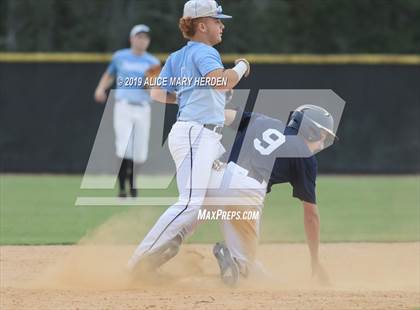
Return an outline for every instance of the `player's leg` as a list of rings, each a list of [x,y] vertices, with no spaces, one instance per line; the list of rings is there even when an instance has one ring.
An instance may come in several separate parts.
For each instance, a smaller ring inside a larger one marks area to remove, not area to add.
[[[225,173],[221,191],[213,193],[209,191],[208,195],[222,195],[229,198],[232,203],[224,207],[223,211],[227,214],[236,215],[228,219],[221,219],[220,223],[226,247],[229,253],[237,264],[242,275],[246,276],[249,273],[259,272],[259,265],[256,259],[256,253],[259,235],[259,228],[266,188],[266,183],[260,183],[256,180],[247,176],[247,172],[244,172],[242,168],[233,163],[229,163],[226,168],[226,173]]]
[[[187,230],[197,219],[198,212],[203,202],[210,177],[212,164],[215,159],[219,157],[224,150],[220,143],[220,135],[208,131],[199,126],[192,126],[187,123],[183,124],[176,123],[171,131],[169,138],[169,147],[177,168],[177,181],[179,193],[179,197],[178,202],[168,208],[155,224],[137,248],[129,263],[129,267],[133,268],[138,263],[142,257],[149,255],[178,236],[184,238]]]
[[[199,209],[203,212],[207,212],[218,211],[216,210],[222,206],[218,206],[211,200],[215,197],[220,198],[220,192],[224,174],[226,170],[223,168],[219,170],[212,169],[205,198],[202,205],[203,206]],[[183,240],[185,240],[192,235],[198,226],[200,224],[204,222],[205,218],[200,219],[198,215],[196,218],[183,228],[182,234]]]
[[[213,253],[216,258],[218,264],[220,269],[220,275],[222,280],[226,285],[233,286],[237,284],[239,277],[239,266],[232,256],[229,250],[223,242],[217,242],[213,248]]]
[[[129,260],[128,266],[133,274],[134,276],[152,272],[164,264],[176,255],[179,251],[180,247],[182,243],[182,239],[178,234],[176,237],[164,244],[156,248],[153,252],[149,252],[141,257],[141,264],[136,261],[134,256]]]
[[[128,160],[123,158],[121,162],[121,165],[118,173],[119,189],[119,197],[126,197],[125,181],[127,176],[127,172]]]
[[[151,121],[151,109],[149,103],[145,103],[145,105],[136,107],[135,113],[133,113],[134,122],[133,133],[133,161],[131,173],[129,176],[130,186],[130,192],[133,197],[137,197],[137,192],[136,179],[139,174],[141,166],[147,159],[148,155],[149,141]]]
[[[183,129],[181,124],[180,128],[174,128],[169,136],[169,147],[177,168],[177,180],[179,195],[180,193],[178,202],[168,208],[149,232],[136,250],[134,256],[140,257],[144,252],[157,248],[172,239],[179,234],[184,237],[186,228],[196,221],[198,210],[203,202],[206,189],[210,176],[212,161],[221,155],[221,146],[219,141],[220,137],[214,138],[214,136],[209,137],[206,132],[203,135],[199,126]],[[204,145],[208,150],[205,152],[199,152]],[[204,172],[208,168],[208,173]]]
[[[121,159],[121,164],[120,169],[118,175],[120,191],[120,196],[125,196],[125,184],[127,176],[127,170],[129,167],[129,158],[126,158],[127,151],[130,147],[130,142],[132,130],[132,126],[130,107],[128,103],[122,101],[118,101],[115,103],[114,110],[113,121],[115,137],[115,143],[116,153],[117,157]]]
[[[224,239],[226,245],[235,261],[237,262],[240,271],[242,275],[247,276],[249,272],[253,271],[254,267],[256,264],[256,256],[259,234],[259,219],[252,218],[252,215],[260,212],[260,208],[250,208],[242,206],[226,206],[225,211],[238,212],[241,214],[241,218],[236,218],[228,220],[223,220],[220,222]],[[242,217],[246,215],[251,218]]]
[[[133,197],[137,197],[137,192],[135,184],[135,164],[133,159],[129,159],[128,161],[127,172],[127,179],[129,183],[129,187],[130,195]]]

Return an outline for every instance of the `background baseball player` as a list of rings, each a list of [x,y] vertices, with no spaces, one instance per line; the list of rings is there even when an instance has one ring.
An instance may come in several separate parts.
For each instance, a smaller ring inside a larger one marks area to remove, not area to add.
[[[168,138],[169,149],[177,167],[177,182],[180,200],[165,211],[137,248],[129,262],[129,267],[133,269],[144,256],[154,257],[150,261],[156,264],[159,260],[160,254],[168,247],[169,256],[176,254],[178,244],[182,241],[184,232],[188,226],[196,220],[198,212],[204,200],[214,160],[218,158],[225,151],[220,142],[221,136],[220,131],[224,124],[225,91],[234,87],[244,75],[249,74],[249,64],[246,60],[240,59],[236,61],[236,66],[231,69],[224,69],[219,52],[212,46],[221,43],[224,26],[221,20],[232,17],[222,14],[222,9],[214,0],[191,0],[185,3],[183,15],[178,24],[183,36],[190,41],[184,47],[170,55],[162,69],[160,78],[169,78],[192,79],[205,77],[224,78],[227,83],[223,85],[212,87],[200,87],[190,83],[178,85],[168,84],[152,89],[152,97],[157,101],[169,103],[178,103],[179,109],[177,121],[173,126]]]
[[[142,82],[149,71],[153,71],[160,66],[160,61],[149,53],[148,54],[147,49],[150,43],[149,27],[143,24],[134,26],[130,32],[130,42],[131,48],[120,50],[114,53],[112,60],[107,69],[101,78],[94,95],[96,101],[104,104],[107,98],[106,92],[113,84],[116,80],[115,103],[113,120],[114,124],[116,155],[123,160],[118,174],[119,182],[119,197],[126,197],[126,181],[128,180],[130,184],[130,193],[132,197],[137,197],[137,190],[135,184],[136,177],[135,172],[139,170],[139,165],[145,162],[147,158],[148,150],[151,112],[150,105],[150,97]]]

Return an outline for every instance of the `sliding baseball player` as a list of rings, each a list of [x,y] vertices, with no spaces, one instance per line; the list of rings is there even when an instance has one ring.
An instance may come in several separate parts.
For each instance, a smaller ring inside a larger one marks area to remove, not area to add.
[[[273,185],[280,183],[290,183],[293,188],[292,195],[301,201],[304,212],[304,226],[311,257],[311,264],[313,275],[322,284],[328,284],[329,280],[326,271],[320,262],[319,255],[320,231],[320,220],[318,208],[316,202],[316,191],[317,161],[314,154],[324,149],[325,145],[331,143],[336,137],[333,131],[333,118],[329,112],[319,106],[311,105],[303,105],[296,109],[290,116],[286,126],[279,120],[257,113],[245,113],[235,110],[226,110],[226,125],[233,125],[239,128],[227,166],[216,161],[215,172],[212,176],[210,186],[221,189],[215,190],[209,189],[206,197],[234,197],[245,205],[238,204],[225,206],[225,210],[239,211],[243,213],[247,210],[256,210],[262,212],[263,204],[266,194],[270,192]],[[262,272],[261,266],[256,260],[256,252],[259,233],[260,217],[253,219],[234,218],[220,221],[225,242],[215,244],[213,251],[219,265],[222,279],[227,285],[236,285],[240,274],[246,278],[249,274]]]
[[[292,195],[301,200],[304,213],[304,226],[310,253],[313,276],[322,284],[329,284],[328,275],[319,258],[320,228],[320,219],[316,199],[316,190],[317,162],[314,154],[324,149],[325,145],[331,143],[336,137],[333,131],[333,117],[325,109],[312,105],[305,105],[296,109],[290,116],[286,126],[279,120],[257,113],[243,113],[239,110],[227,109],[225,113],[227,126],[239,129],[230,155],[225,164],[220,160],[215,161],[206,196],[206,200],[225,197],[227,201],[236,201],[221,208],[225,211],[232,211],[242,215],[251,210],[261,213],[266,194],[270,192],[273,185],[280,183],[290,183],[293,188]],[[214,245],[213,252],[219,265],[222,282],[230,286],[235,286],[241,275],[245,278],[252,274],[263,274],[263,269],[256,258],[260,224],[260,217],[244,219],[239,216],[228,219],[220,219],[224,241]],[[178,253],[180,243],[169,242],[152,256],[152,263],[147,268],[157,268]],[[191,235],[200,221],[198,217],[196,221],[188,226],[182,233],[182,240]],[[205,201],[203,208],[207,208],[212,203]]]

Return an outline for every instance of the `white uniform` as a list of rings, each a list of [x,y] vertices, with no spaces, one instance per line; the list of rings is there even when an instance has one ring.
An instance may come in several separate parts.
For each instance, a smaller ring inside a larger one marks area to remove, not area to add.
[[[151,253],[156,249],[165,244],[179,234],[184,238],[191,232],[191,228],[196,225],[198,212],[204,201],[211,173],[211,168],[215,159],[219,158],[224,151],[224,149],[220,142],[221,135],[203,127],[202,125],[194,122],[177,122],[173,127],[168,138],[169,147],[177,168],[177,182],[179,194],[179,200],[164,212],[137,248],[129,263],[130,268],[135,266],[143,254]]]
[[[137,248],[129,263],[129,267],[134,267],[141,259],[143,255],[151,254],[162,245],[178,235],[184,238],[189,229],[197,220],[198,212],[204,201],[211,174],[213,162],[225,151],[220,142],[221,136],[217,131],[224,123],[225,93],[208,86],[202,86],[199,80],[216,70],[224,69],[220,55],[212,46],[196,41],[189,41],[186,46],[170,55],[160,73],[160,78],[170,81],[160,87],[168,92],[177,94],[179,110],[177,121],[174,125],[169,135],[169,147],[177,168],[177,179],[179,194],[179,201],[167,209]],[[194,18],[209,16],[216,19],[231,18],[230,16],[222,14],[222,8],[213,0],[191,0],[185,3],[183,17]],[[172,83],[173,79],[182,83]]]
[[[243,273],[260,269],[259,264],[256,260],[256,253],[259,236],[260,222],[266,194],[267,184],[265,181],[260,182],[249,176],[247,170],[233,162],[229,162],[223,170],[212,172],[209,188],[214,188],[207,191],[206,199],[218,198],[225,197],[234,198],[235,202],[231,201],[229,205],[216,207],[225,211],[239,211],[242,216],[245,212],[254,211],[258,212],[259,217],[247,219],[243,218],[226,220],[219,219],[221,228],[225,243],[231,254],[236,260]],[[188,234],[192,233],[196,226],[192,225]],[[209,203],[205,201],[206,209]]]
[[[225,151],[220,142],[222,135],[216,132],[224,123],[225,93],[211,88],[204,88],[198,87],[193,84],[194,79],[206,76],[211,71],[224,68],[219,54],[216,49],[203,43],[190,41],[186,46],[170,55],[161,71],[160,77],[170,79],[175,77],[184,78],[191,78],[191,83],[176,85],[169,84],[161,86],[168,91],[177,93],[179,109],[178,120],[173,126],[168,138],[170,151],[176,165],[179,196],[178,202],[171,206],[166,211],[159,219],[137,248],[129,263],[129,267],[134,267],[144,254],[150,254],[161,245],[178,235],[182,237],[188,229],[197,219],[198,212],[205,198],[213,163]],[[204,126],[216,129],[214,131],[209,129]]]
[[[159,60],[150,54],[146,53],[139,55],[133,54],[132,49],[123,49],[115,53],[107,70],[109,74],[116,77],[116,83],[114,117],[114,124],[116,155],[120,158],[132,159],[136,163],[141,163],[145,162],[147,158],[151,116],[149,103],[151,100],[147,90],[144,89],[141,82],[144,78],[147,71],[151,68],[160,64]]]
[[[142,163],[146,161],[148,155],[149,137],[151,121],[151,109],[150,104],[146,101],[141,105],[134,105],[125,100],[121,100],[115,103],[113,121],[115,136],[115,141],[116,155],[120,158],[126,158],[131,159],[136,163]]]

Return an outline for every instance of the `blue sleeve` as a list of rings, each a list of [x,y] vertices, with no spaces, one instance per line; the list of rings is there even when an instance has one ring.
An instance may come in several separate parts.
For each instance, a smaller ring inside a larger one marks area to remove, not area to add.
[[[116,65],[117,59],[117,53],[115,53],[112,57],[112,59],[107,69],[107,73],[113,76],[116,76],[117,72],[117,63]]]
[[[293,188],[293,196],[303,201],[310,203],[316,203],[316,194],[315,189],[316,185],[317,165],[316,160],[313,156],[308,158],[296,158],[292,175],[290,183],[292,184]]]
[[[169,92],[174,92],[176,91],[175,87],[170,85],[170,81],[171,77],[175,77],[174,76],[172,69],[172,63],[171,56],[169,56],[164,65],[159,75],[160,78],[165,78],[167,79],[167,83],[162,84],[161,88],[166,90]]]
[[[222,63],[220,55],[216,49],[212,47],[208,47],[208,48],[198,50],[195,57],[195,63],[201,75],[201,76],[205,76],[209,73],[217,69],[223,69],[224,67]]]

